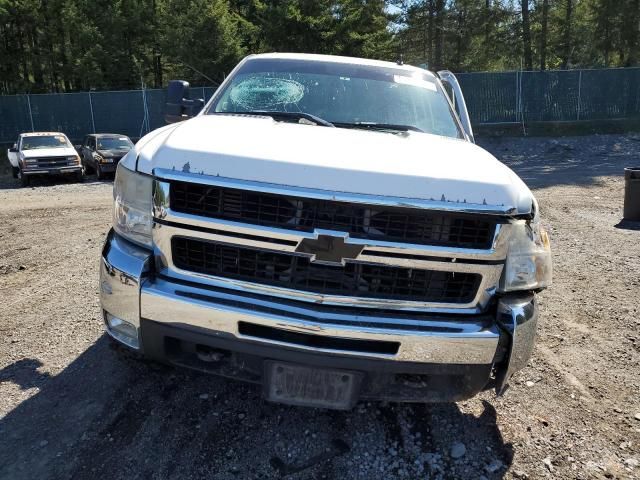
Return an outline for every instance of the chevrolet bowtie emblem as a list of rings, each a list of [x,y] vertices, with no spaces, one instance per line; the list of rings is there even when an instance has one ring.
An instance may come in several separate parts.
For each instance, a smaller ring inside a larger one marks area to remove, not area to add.
[[[345,265],[345,260],[357,258],[365,246],[350,244],[346,242],[346,236],[337,236],[320,234],[314,239],[305,238],[301,241],[296,248],[296,252],[303,253],[312,254],[311,262],[315,262],[332,265]]]

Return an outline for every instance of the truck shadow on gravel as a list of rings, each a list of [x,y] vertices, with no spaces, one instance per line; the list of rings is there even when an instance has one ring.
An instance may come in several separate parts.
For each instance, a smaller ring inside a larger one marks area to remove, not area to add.
[[[502,478],[513,457],[512,445],[504,443],[496,424],[496,411],[488,402],[483,402],[483,412],[477,415],[463,413],[456,404],[427,405],[359,404],[353,411],[341,412],[291,407],[265,403],[258,387],[207,375],[121,357],[110,348],[108,339],[103,336],[55,377],[39,371],[40,362],[32,359],[20,360],[0,370],[0,382],[10,382],[16,390],[40,389],[0,420],[0,478],[112,479],[185,478],[247,479],[289,478],[294,479],[375,478]],[[451,455],[453,444],[461,457],[454,459]]]

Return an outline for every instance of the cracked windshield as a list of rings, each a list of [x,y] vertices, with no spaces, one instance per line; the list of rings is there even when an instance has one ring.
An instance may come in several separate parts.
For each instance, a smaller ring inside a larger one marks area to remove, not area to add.
[[[239,113],[272,112],[310,115],[344,128],[365,128],[380,127],[386,130],[417,131],[458,138],[461,134],[447,101],[433,77],[418,71],[337,63],[286,61],[267,61],[249,60],[235,75],[208,113]]]

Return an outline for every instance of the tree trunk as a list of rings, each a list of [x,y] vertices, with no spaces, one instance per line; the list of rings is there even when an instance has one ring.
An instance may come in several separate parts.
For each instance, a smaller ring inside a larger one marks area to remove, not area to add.
[[[492,38],[492,30],[493,20],[491,12],[491,0],[485,0],[484,13],[483,17],[484,25],[484,38],[483,49],[484,57],[482,60],[486,66],[487,65],[492,55],[493,48],[491,44]]]
[[[163,84],[162,66],[161,49],[159,45],[159,33],[160,29],[158,23],[158,12],[156,0],[152,0],[153,23],[152,23],[154,31],[153,38],[154,45],[153,52],[154,57],[153,61],[154,71],[154,84],[155,88],[162,88]]]
[[[524,59],[524,64],[525,70],[529,71],[533,69],[532,55],[531,38],[530,28],[529,7],[529,0],[521,0],[522,26],[523,53]]]
[[[540,70],[542,71],[546,70],[546,56],[548,37],[548,27],[549,5],[549,0],[543,0],[542,10],[541,29],[540,59]]]
[[[31,56],[30,61],[34,79],[34,91],[38,92],[45,90],[43,73],[42,68],[40,49],[39,46],[38,33],[34,25],[32,25],[29,32],[31,43]]]
[[[58,23],[57,28],[60,52],[60,57],[62,65],[62,76],[64,88],[66,92],[72,91],[72,83],[71,78],[73,73],[70,64],[68,52],[67,32],[65,30],[62,23]]]
[[[429,65],[430,60],[429,56],[430,52],[430,49],[428,45],[429,33],[429,27],[430,27],[428,19],[428,6],[425,4],[421,13],[420,20],[421,21],[420,28],[421,52],[423,61]]]
[[[463,37],[465,30],[465,11],[461,6],[458,15],[457,21],[456,44],[456,56],[454,64],[458,69],[462,63],[463,57]]]
[[[631,11],[629,13],[631,17],[631,29],[628,41],[628,52],[626,66],[633,66],[637,65],[640,46],[640,0],[634,0],[630,3]]]
[[[573,0],[566,0],[566,4],[565,17],[563,46],[562,63],[562,69],[567,69],[569,65],[571,56],[572,40],[572,35],[573,7]]]
[[[428,31],[427,42],[427,59],[429,67],[431,67],[434,61],[433,54],[434,34],[435,28],[434,24],[435,12],[435,0],[428,0],[428,22],[427,27]]]
[[[490,36],[491,30],[490,32],[491,22],[491,0],[487,0],[485,1],[484,24],[484,44],[485,48],[488,48],[490,40]]]
[[[443,67],[444,21],[444,12],[445,0],[436,0],[435,5],[436,14],[435,19],[435,43],[434,66],[437,70]]]
[[[609,20],[607,17],[606,23],[604,29],[604,38],[603,47],[604,63],[605,67],[609,67],[610,58],[611,44],[612,44],[611,39],[611,25]]]
[[[154,55],[154,84],[155,88],[162,88],[163,84],[162,65],[161,59],[161,55],[158,50]]]
[[[50,88],[52,92],[57,93],[60,91],[60,85],[58,72],[59,68],[55,57],[56,57],[53,45],[51,41],[49,41],[48,44],[49,55],[48,56],[49,67],[51,71],[51,86]]]
[[[19,57],[21,60],[22,73],[23,81],[23,87],[29,92],[31,88],[30,73],[27,63],[27,58],[28,54],[27,49],[25,46],[27,42],[25,38],[24,31],[17,25],[16,25],[18,32],[18,39]]]
[[[8,75],[8,63],[0,62],[0,94],[5,94],[9,93],[9,86],[7,81]],[[8,49],[6,48],[7,44],[7,36],[4,24],[0,24],[0,49],[1,57],[4,58]]]

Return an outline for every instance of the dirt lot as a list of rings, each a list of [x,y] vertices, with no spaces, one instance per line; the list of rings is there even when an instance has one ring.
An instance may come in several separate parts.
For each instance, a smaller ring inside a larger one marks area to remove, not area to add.
[[[461,478],[640,478],[640,229],[620,228],[623,192],[622,167],[640,163],[640,134],[553,139],[506,139],[481,142],[514,169],[534,188],[553,239],[555,285],[541,296],[542,315],[537,347],[529,367],[517,375],[505,397],[497,398],[490,391],[468,402],[434,406],[361,404],[353,412],[331,412],[265,404],[256,387],[152,364],[122,360],[110,349],[101,324],[97,290],[97,270],[100,247],[110,223],[111,184],[88,181],[81,185],[47,182],[22,190],[10,179],[0,180],[0,479],[61,478],[78,479],[191,478],[240,479],[261,478],[326,479]],[[453,459],[452,449],[464,455]]]

